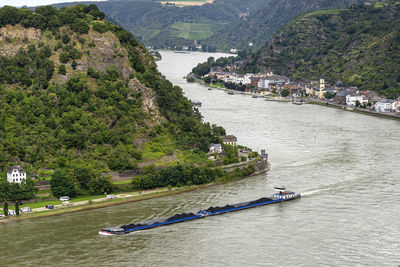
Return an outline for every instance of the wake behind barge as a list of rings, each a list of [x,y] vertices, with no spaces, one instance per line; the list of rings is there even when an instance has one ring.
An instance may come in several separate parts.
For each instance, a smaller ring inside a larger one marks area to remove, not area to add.
[[[134,223],[114,228],[108,228],[100,230],[99,233],[101,235],[121,235],[126,234],[137,231],[144,230],[166,225],[197,219],[203,218],[208,216],[212,216],[241,210],[265,205],[277,203],[285,201],[289,201],[301,197],[301,193],[290,192],[286,191],[285,187],[275,187],[278,191],[277,193],[273,194],[272,198],[268,198],[264,197],[253,201],[244,202],[231,205],[227,205],[223,207],[211,207],[205,210],[201,210],[196,213],[187,213],[177,214],[170,217],[166,217],[148,221],[138,223]]]

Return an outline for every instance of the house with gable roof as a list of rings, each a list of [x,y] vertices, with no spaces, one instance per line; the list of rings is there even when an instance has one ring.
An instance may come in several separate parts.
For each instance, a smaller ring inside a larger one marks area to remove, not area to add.
[[[26,172],[22,166],[18,165],[14,165],[10,167],[9,167],[7,171],[7,181],[11,183],[21,183],[22,181],[22,180],[26,179]]]

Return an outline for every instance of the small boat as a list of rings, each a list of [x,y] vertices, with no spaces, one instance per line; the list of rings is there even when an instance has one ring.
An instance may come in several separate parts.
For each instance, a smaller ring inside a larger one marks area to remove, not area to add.
[[[292,104],[298,105],[302,105],[303,104],[303,100],[301,99],[294,99],[292,102]]]
[[[286,201],[289,200],[302,197],[300,193],[290,192],[292,191],[287,191],[285,187],[281,186],[283,187],[275,187],[276,190],[278,190],[278,193],[273,194],[273,198],[278,199],[282,199]]]
[[[207,209],[203,209],[195,213],[186,213],[176,214],[170,217],[166,217],[143,222],[136,223],[132,223],[118,227],[110,227],[100,230],[98,234],[107,236],[114,235],[122,235],[141,230],[145,230],[157,227],[191,220],[203,218],[210,216],[218,215],[222,214],[256,207],[261,206],[293,200],[301,197],[301,194],[289,191],[284,187],[275,187],[278,192],[274,194],[271,198],[263,197],[253,201],[249,201],[230,205],[226,205],[222,207],[211,207]]]

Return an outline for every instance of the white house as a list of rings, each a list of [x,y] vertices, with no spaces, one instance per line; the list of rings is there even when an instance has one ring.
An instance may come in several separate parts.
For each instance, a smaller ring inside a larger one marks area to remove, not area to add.
[[[209,151],[209,153],[222,153],[222,145],[218,143],[216,144],[212,144],[214,143],[210,144]]]
[[[224,144],[235,146],[237,145],[237,138],[235,136],[231,135],[224,135],[226,136],[221,136],[221,140],[222,139]]]
[[[26,179],[26,171],[19,165],[16,165],[9,167],[7,173],[7,181],[11,183],[21,183],[23,179]]]
[[[391,112],[395,111],[397,107],[396,106],[396,101],[389,99],[380,99],[382,100],[378,100],[375,105],[375,111],[382,112]]]
[[[366,96],[359,94],[350,94],[346,96],[346,105],[351,106],[355,106],[358,99],[360,105],[366,104],[364,105],[368,104],[368,100]]]

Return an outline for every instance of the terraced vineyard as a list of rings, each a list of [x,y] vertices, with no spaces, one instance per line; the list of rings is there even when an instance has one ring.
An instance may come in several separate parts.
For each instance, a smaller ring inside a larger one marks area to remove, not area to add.
[[[171,27],[173,32],[172,35],[176,37],[181,37],[190,40],[200,40],[205,39],[211,36],[212,34],[211,27],[210,29],[210,24],[202,23],[193,23],[175,22]]]
[[[200,6],[208,3],[212,3],[215,1],[213,0],[181,0],[177,1],[161,1],[159,2],[163,5],[174,5],[179,7],[190,6]]]

